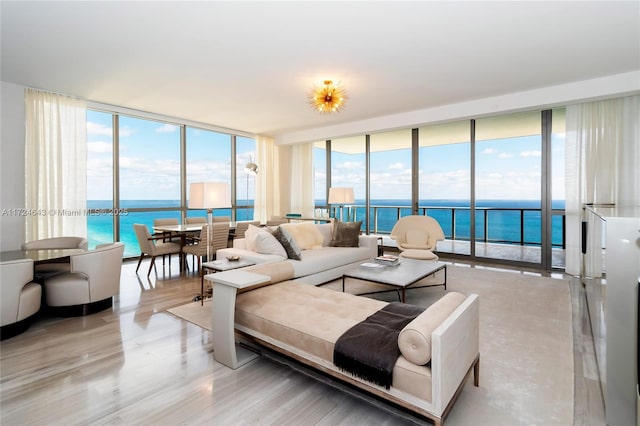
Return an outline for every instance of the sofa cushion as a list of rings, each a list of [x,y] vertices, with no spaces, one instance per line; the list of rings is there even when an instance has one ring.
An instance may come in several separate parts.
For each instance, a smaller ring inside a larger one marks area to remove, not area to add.
[[[257,234],[261,232],[268,232],[261,228],[255,226],[251,224],[249,224],[244,237],[246,248],[247,249],[252,251],[256,251],[254,244]]]
[[[301,251],[297,244],[295,240],[286,230],[279,226],[273,233],[273,235],[280,243],[284,249],[287,255],[287,258],[295,260],[301,260]]]
[[[254,248],[257,253],[268,254],[272,254],[280,256],[284,259],[288,257],[286,252],[284,248],[280,242],[269,232],[258,232],[255,236],[253,243]]]
[[[324,239],[320,231],[318,230],[316,225],[310,222],[303,222],[301,223],[289,223],[280,225],[280,227],[288,232],[295,240],[298,246],[301,250],[318,249],[322,247]]]
[[[327,270],[354,263],[363,261],[363,259],[370,259],[370,248],[366,247],[346,248],[348,247],[325,247],[318,250],[302,250],[301,257],[302,262],[294,262],[295,277],[302,277],[320,273]]]
[[[358,247],[359,243],[359,238],[362,221],[354,222],[346,222],[336,221],[334,225],[333,237],[331,243],[331,247]]]
[[[330,246],[332,240],[333,234],[333,223],[329,222],[330,223],[317,224],[315,225],[318,230],[319,230],[323,237],[323,242],[321,246],[326,247]]]
[[[398,337],[398,346],[403,356],[410,362],[417,365],[423,365],[427,363],[431,360],[431,333],[466,299],[463,294],[455,292],[450,292],[445,295],[426,309],[426,310],[403,328]]]

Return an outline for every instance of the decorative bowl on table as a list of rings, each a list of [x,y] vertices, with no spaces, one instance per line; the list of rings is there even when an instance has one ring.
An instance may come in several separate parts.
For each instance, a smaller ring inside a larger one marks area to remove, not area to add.
[[[236,255],[231,255],[226,257],[228,261],[232,262],[234,261],[238,261],[240,258],[240,256]]]

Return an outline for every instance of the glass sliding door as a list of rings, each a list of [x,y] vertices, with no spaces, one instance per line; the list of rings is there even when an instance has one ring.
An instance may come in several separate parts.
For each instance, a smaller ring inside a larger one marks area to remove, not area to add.
[[[483,118],[475,120],[475,219],[476,229],[475,256],[480,257],[540,264],[541,260],[542,221],[541,206],[541,161],[542,149],[541,126],[541,112],[536,111]]]
[[[380,133],[370,135],[370,189],[369,232],[374,233],[389,234],[400,216],[412,215],[412,132],[410,128],[396,131]]]
[[[333,212],[332,217],[336,217],[341,218],[346,221],[363,220],[364,227],[365,213],[364,209],[366,198],[366,186],[367,180],[366,157],[366,136],[357,136],[359,137],[344,138],[331,140],[331,168],[330,187],[346,187],[353,188],[354,192],[355,201],[354,205],[330,205]]]
[[[433,217],[440,223],[445,235],[445,241],[438,243],[437,251],[466,255],[470,254],[471,231],[470,226],[471,162],[470,137],[470,122],[466,120],[442,124],[426,126],[419,128],[419,213]]]

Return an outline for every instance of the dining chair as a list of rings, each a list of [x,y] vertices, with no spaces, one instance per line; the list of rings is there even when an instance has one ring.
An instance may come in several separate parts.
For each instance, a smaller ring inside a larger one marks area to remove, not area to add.
[[[30,327],[31,318],[40,310],[42,290],[41,285],[32,281],[34,276],[34,261],[30,259],[13,260],[0,263],[0,340],[4,340],[26,331]]]
[[[173,242],[162,242],[162,236],[152,236],[149,231],[146,225],[142,224],[133,224],[134,229],[140,249],[140,256],[136,270],[136,274],[138,272],[141,262],[145,256],[151,256],[151,261],[147,276],[149,276],[155,263],[156,256],[169,255],[169,265],[171,261],[171,254],[177,254],[181,255],[182,249],[180,244]],[[164,258],[163,260],[163,267],[164,265]]]
[[[207,255],[207,246],[209,246],[209,257],[208,261],[215,259],[216,250],[228,247],[227,246],[230,226],[228,222],[222,222],[218,223],[214,223],[211,225],[204,225],[200,233],[200,239],[193,244],[183,247],[183,252],[198,258],[198,269],[201,270],[201,258],[206,257]],[[211,232],[207,232],[209,228]]]
[[[189,225],[190,224],[201,224],[199,223],[206,224],[207,222],[207,218],[205,217],[201,217],[195,216],[197,217],[185,217],[185,224]]]
[[[235,228],[234,239],[243,238],[245,237],[245,233],[249,226],[249,225],[253,225],[257,227],[261,226],[259,221],[238,221]]]
[[[153,220],[153,227],[166,226],[176,226],[180,224],[177,218],[159,218]],[[157,232],[157,231],[152,234],[154,236],[160,235],[163,237],[162,241],[165,242],[180,240],[180,236],[172,232],[168,231],[163,231]],[[164,259],[165,255],[163,255],[163,263]]]
[[[22,250],[30,250],[63,249],[77,249],[88,250],[88,241],[86,238],[73,236],[64,236],[62,237],[54,237],[41,239],[23,243],[22,246]],[[48,263],[40,264],[35,266],[35,273],[37,276],[44,277],[61,272],[68,272],[70,267],[69,263],[63,262],[61,263]]]
[[[97,249],[70,256],[70,271],[53,276],[44,281],[46,303],[48,308],[63,316],[87,315],[110,308],[113,304],[113,296],[119,295],[122,261],[124,250],[124,243],[119,242],[100,245]]]

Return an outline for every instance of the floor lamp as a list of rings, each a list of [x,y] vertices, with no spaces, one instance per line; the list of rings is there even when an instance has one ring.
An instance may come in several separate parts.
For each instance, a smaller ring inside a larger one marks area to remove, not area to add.
[[[211,239],[211,230],[213,213],[213,209],[218,208],[231,208],[231,196],[229,183],[225,182],[198,182],[196,183],[191,183],[188,204],[189,209],[207,209],[207,262],[211,259],[210,255]]]
[[[246,184],[247,198],[246,196],[247,207],[248,209],[249,203],[248,205],[249,189],[249,175],[256,176],[258,173],[258,168],[257,164],[253,163],[251,158],[251,156],[249,160],[250,162],[245,165],[246,180]],[[254,196],[254,206],[255,204],[255,195]],[[247,217],[248,219],[248,214]],[[255,194],[255,190],[254,193]]]
[[[328,204],[338,204],[340,209],[340,220],[343,221],[343,204],[353,204],[355,200],[354,197],[354,191],[352,187],[330,187],[329,191]]]

